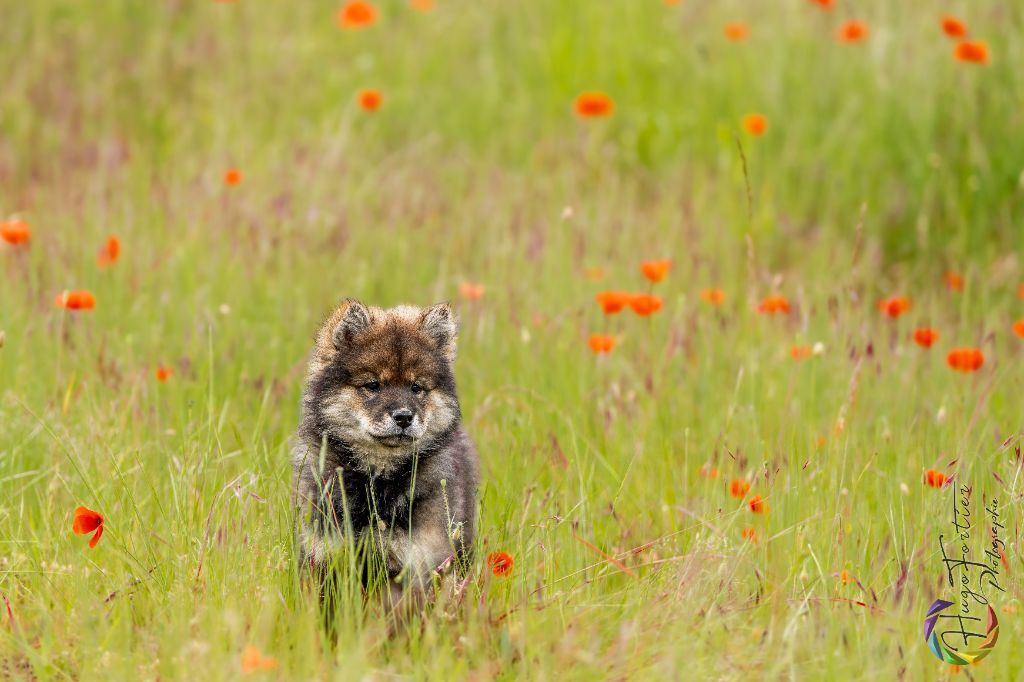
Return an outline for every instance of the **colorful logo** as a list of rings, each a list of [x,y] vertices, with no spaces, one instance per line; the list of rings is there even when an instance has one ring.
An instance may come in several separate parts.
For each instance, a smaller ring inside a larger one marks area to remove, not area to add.
[[[935,629],[940,613],[954,603],[937,598],[928,610],[924,623],[924,638],[933,654],[942,661],[956,665],[967,665],[984,658],[991,652],[997,642],[999,631],[998,620],[992,607],[988,605],[988,624],[985,638],[977,648],[964,651],[953,649],[943,643]]]

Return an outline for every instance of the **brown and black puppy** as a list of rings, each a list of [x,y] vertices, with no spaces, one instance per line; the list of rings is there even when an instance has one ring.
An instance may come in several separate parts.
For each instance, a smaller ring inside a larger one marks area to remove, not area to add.
[[[457,320],[447,303],[423,309],[410,306],[382,309],[347,300],[325,320],[316,337],[302,398],[302,417],[293,454],[293,475],[299,515],[298,539],[303,566],[320,580],[321,596],[340,552],[356,543],[373,548],[389,579],[388,605],[418,606],[428,596],[433,571],[453,560],[460,569],[467,567],[474,538],[478,468],[477,452],[463,429],[452,364],[456,351]]]

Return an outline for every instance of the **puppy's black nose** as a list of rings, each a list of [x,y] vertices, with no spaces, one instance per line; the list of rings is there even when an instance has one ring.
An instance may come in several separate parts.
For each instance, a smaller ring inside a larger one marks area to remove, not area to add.
[[[411,410],[405,408],[401,408],[392,413],[392,417],[395,422],[400,428],[404,429],[411,425],[413,421],[413,414]]]

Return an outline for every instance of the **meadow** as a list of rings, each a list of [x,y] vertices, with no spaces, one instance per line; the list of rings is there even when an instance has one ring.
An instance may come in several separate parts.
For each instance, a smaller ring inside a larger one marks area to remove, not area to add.
[[[547,0],[375,0],[367,10],[337,2],[39,0],[5,4],[0,31],[0,419],[0,678],[33,680],[436,679],[1024,679],[1020,527],[1024,309],[1024,75],[1024,4],[1013,2]],[[377,305],[453,301],[462,320],[456,369],[465,423],[483,459],[479,535],[469,583],[395,638],[353,587],[341,610],[337,643],[325,639],[314,600],[301,589],[293,539],[289,455],[307,357],[318,322],[346,295]],[[996,499],[1004,521],[998,646],[975,666],[952,666],[934,658],[922,637],[922,618],[946,585],[938,542],[958,485],[969,481],[977,501]],[[102,538],[72,532],[77,506],[102,514]]]

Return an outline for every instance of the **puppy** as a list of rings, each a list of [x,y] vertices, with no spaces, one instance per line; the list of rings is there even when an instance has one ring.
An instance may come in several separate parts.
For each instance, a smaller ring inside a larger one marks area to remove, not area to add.
[[[384,600],[390,614],[419,607],[429,598],[433,574],[454,561],[461,574],[468,565],[474,538],[479,456],[463,428],[452,365],[456,354],[457,319],[447,303],[424,308],[403,305],[387,310],[346,299],[324,322],[317,333],[304,387],[301,420],[293,451],[293,482],[299,522],[298,535],[302,565],[317,579],[322,601],[330,585],[335,585],[337,560],[346,548],[363,547],[363,587],[371,581],[372,563],[382,568],[388,582]]]

